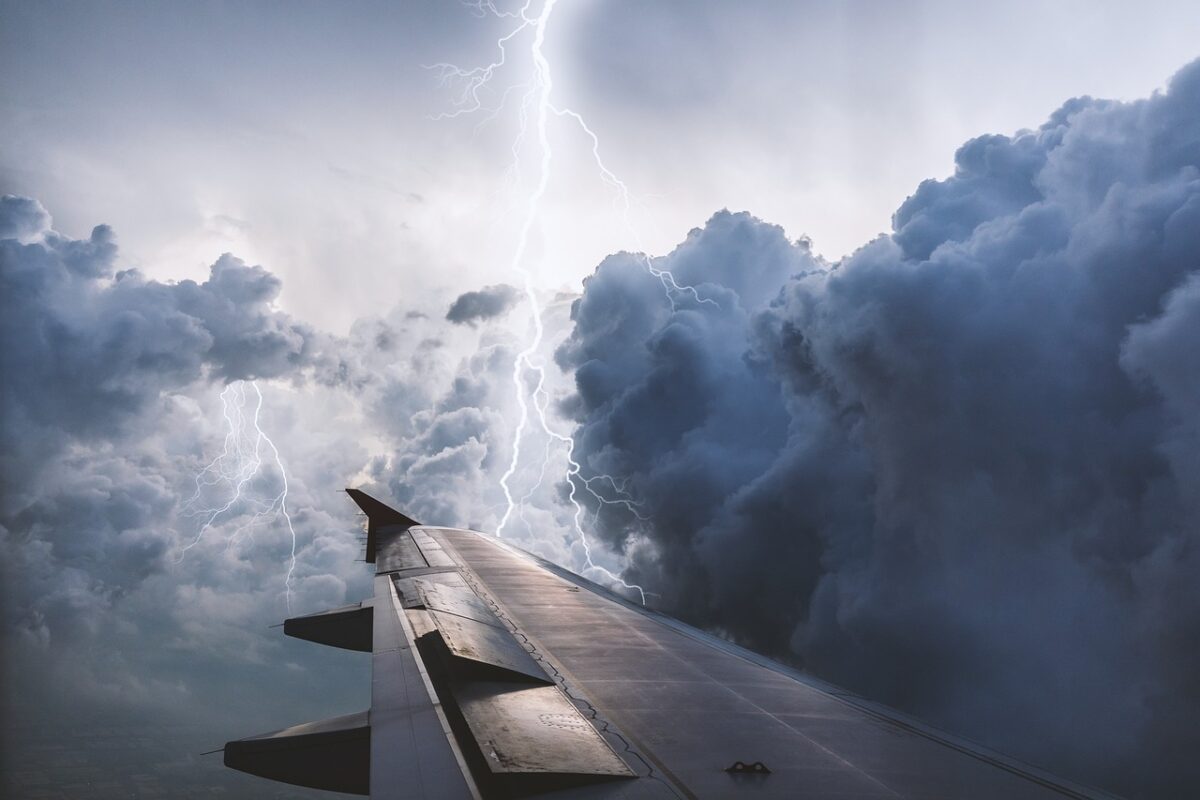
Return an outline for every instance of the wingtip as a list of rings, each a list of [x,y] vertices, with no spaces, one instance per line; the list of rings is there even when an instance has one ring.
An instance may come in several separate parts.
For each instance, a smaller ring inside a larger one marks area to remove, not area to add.
[[[377,525],[400,525],[410,527],[420,525],[419,522],[378,500],[360,489],[348,487],[344,490],[366,515],[371,523]]]

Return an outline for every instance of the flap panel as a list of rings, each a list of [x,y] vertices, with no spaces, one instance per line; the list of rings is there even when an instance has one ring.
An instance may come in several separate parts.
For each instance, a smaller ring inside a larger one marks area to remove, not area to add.
[[[503,627],[490,608],[472,589],[464,584],[452,585],[429,582],[423,579],[415,579],[416,584],[424,605],[428,610],[452,614],[499,628]]]
[[[430,616],[449,652],[455,658],[508,672],[519,679],[523,678],[548,683],[552,682],[525,649],[505,629],[454,614],[430,610]]]
[[[410,608],[423,607],[425,602],[420,592],[418,581],[429,584],[444,584],[449,586],[466,587],[466,582],[456,570],[452,572],[433,572],[422,574],[419,578],[394,576],[395,586],[403,607]]]
[[[575,706],[554,686],[524,687],[513,689],[512,685],[481,682],[456,687],[455,693],[462,715],[484,755],[489,768],[495,774],[544,774],[634,777],[632,772]]]

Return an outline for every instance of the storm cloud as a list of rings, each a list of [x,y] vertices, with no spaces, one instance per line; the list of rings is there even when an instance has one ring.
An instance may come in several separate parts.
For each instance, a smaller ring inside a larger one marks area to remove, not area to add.
[[[8,235],[0,241],[0,316],[4,385],[2,392],[5,472],[13,477],[28,472],[37,455],[23,450],[33,428],[42,431],[37,450],[44,454],[61,435],[93,437],[114,432],[138,415],[166,389],[184,386],[202,378],[223,381],[284,376],[311,364],[317,336],[312,329],[271,308],[281,282],[261,267],[249,266],[227,253],[213,264],[206,282],[183,281],[172,285],[147,280],[135,270],[116,270],[117,247],[112,230],[98,225],[87,240],[71,240],[50,229],[50,216],[32,199],[5,196],[0,225]]]
[[[519,297],[517,290],[511,286],[503,284],[486,286],[480,290],[466,292],[456,298],[447,311],[446,320],[456,324],[473,324],[503,315],[515,305]]]
[[[610,505],[598,510],[601,533],[635,558],[627,575],[654,588],[666,609],[882,701],[1060,772],[1137,796],[1175,796],[1200,789],[1194,720],[1200,713],[1200,589],[1196,589],[1200,477],[1200,66],[1199,61],[1178,72],[1166,92],[1130,104],[1079,97],[1064,104],[1037,130],[975,138],[958,149],[952,177],[923,182],[893,215],[893,229],[835,265],[823,263],[777,228],[745,214],[719,213],[655,265],[697,291],[672,297],[630,257],[614,256],[599,266],[573,310],[574,330],[558,352],[559,364],[575,374],[577,392],[562,408],[580,422],[574,441],[586,473],[626,478],[640,516]]]
[[[170,770],[195,773],[196,738],[208,740],[226,702],[236,706],[270,686],[304,683],[306,670],[282,679],[269,664],[288,648],[253,632],[278,618],[289,539],[278,525],[259,531],[253,547],[230,547],[220,525],[183,561],[179,547],[194,536],[200,521],[187,513],[186,499],[196,491],[195,476],[224,435],[216,394],[230,382],[261,379],[292,385],[329,370],[330,339],[275,308],[281,282],[264,269],[225,254],[212,264],[205,282],[160,283],[120,266],[115,234],[103,224],[82,240],[55,232],[49,215],[35,200],[7,195],[0,203],[0,367],[5,378],[0,393],[3,495],[0,505],[0,570],[3,576],[4,722],[6,781],[16,776],[18,763],[29,769],[24,747],[57,746],[63,729],[99,736],[94,721],[160,734],[166,724],[184,732],[158,740]],[[354,537],[331,533],[353,531],[352,513],[331,503],[314,503],[304,480],[314,474],[301,463],[293,472],[291,507],[304,563],[298,568],[293,599],[300,606],[335,604],[356,591]],[[362,466],[353,441],[313,461],[330,473],[352,473]],[[288,440],[290,454],[300,459],[306,445],[269,412],[262,421]],[[147,771],[145,761],[125,766],[118,751],[97,772]],[[264,474],[265,488],[278,491],[280,475]],[[338,662],[319,654],[313,667],[318,671]],[[291,700],[311,710],[311,701],[297,695]]]

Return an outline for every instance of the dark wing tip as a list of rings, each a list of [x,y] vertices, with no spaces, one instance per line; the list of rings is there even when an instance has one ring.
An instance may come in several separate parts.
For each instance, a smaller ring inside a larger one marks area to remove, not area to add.
[[[396,510],[358,489],[352,488],[346,488],[346,492],[368,517],[369,521],[375,525],[398,525],[409,527],[421,525],[417,521]]]

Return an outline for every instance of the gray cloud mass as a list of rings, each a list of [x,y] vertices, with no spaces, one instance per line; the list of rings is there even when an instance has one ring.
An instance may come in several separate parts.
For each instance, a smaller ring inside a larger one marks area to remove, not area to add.
[[[289,684],[293,711],[319,716],[322,703],[300,688],[312,672],[278,675],[280,658],[290,647],[257,634],[280,614],[282,572],[289,546],[278,527],[259,533],[257,547],[227,548],[219,525],[188,559],[177,562],[180,547],[200,525],[184,506],[196,487],[193,479],[223,435],[209,389],[235,380],[279,378],[297,382],[331,369],[316,360],[330,340],[273,307],[281,283],[268,272],[225,254],[212,265],[207,281],[164,284],[120,268],[114,233],[103,224],[79,241],[53,231],[48,213],[34,200],[6,195],[0,205],[0,367],[5,377],[0,391],[3,497],[0,501],[5,677],[3,691],[4,784],[33,768],[30,753],[53,752],[70,730],[89,737],[127,725],[118,741],[157,741],[164,752],[157,774],[169,784],[220,766],[195,757],[237,706]],[[352,530],[352,516],[333,504],[314,504],[300,469],[294,471],[291,501],[303,558],[294,595],[301,606],[326,605],[357,593],[354,543],[329,532]],[[121,744],[107,754],[84,746],[80,759],[103,758],[94,768],[101,774],[131,775],[151,768],[146,762],[124,763]],[[346,442],[340,458],[325,452],[320,468],[343,473],[355,448]],[[343,661],[318,653],[311,669],[355,671]],[[269,726],[290,717],[282,702],[279,717],[249,708],[247,716]],[[323,696],[344,703],[346,693],[335,688]],[[58,780],[68,786],[75,761]],[[216,773],[211,782],[237,786]]]
[[[894,230],[831,266],[748,214],[719,213],[656,264],[718,304],[671,303],[630,257],[612,257],[599,266],[573,310],[574,329],[557,354],[562,367],[575,373],[577,394],[562,405],[579,423],[575,449],[587,471],[625,477],[648,522],[608,505],[600,511],[601,531],[618,548],[638,543],[627,576],[662,591],[665,608],[877,699],[1031,761],[1136,796],[1180,796],[1200,788],[1194,719],[1200,711],[1200,592],[1196,583],[1200,508],[1200,68],[1200,61],[1180,71],[1164,93],[1133,103],[1072,99],[1036,131],[973,139],[959,149],[951,178],[924,181],[894,214]]]
[[[445,319],[455,324],[473,324],[505,314],[517,303],[519,296],[516,288],[503,284],[485,286],[483,289],[464,293],[454,300],[447,312]]]

